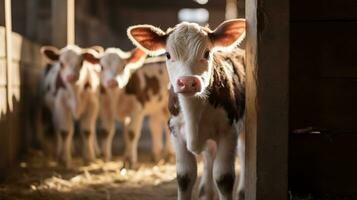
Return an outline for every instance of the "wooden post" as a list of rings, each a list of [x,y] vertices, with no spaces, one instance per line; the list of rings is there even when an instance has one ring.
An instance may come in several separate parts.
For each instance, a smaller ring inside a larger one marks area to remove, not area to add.
[[[230,19],[234,19],[237,18],[238,14],[238,8],[237,1],[239,0],[226,0],[226,4],[225,17],[226,20]]]
[[[68,44],[74,44],[75,42],[75,18],[74,14],[75,10],[75,0],[52,0],[52,44],[60,48],[61,48],[67,45]]]
[[[12,111],[13,109],[13,99],[12,101],[13,94],[12,85],[13,87],[12,80],[12,31],[11,12],[11,0],[5,0],[4,6],[5,8],[5,41],[6,61],[7,81],[7,98],[9,110]]]
[[[27,14],[26,21],[26,34],[28,38],[32,40],[36,40],[37,38],[37,31],[38,27],[37,26],[37,22],[38,8],[39,0],[26,0],[26,16]]]
[[[246,58],[247,69],[246,96],[247,103],[246,112],[246,199],[251,200],[268,200],[266,199],[282,200],[287,199],[288,195],[288,111],[289,93],[288,95],[289,84],[289,0],[247,0],[246,5],[247,33]]]

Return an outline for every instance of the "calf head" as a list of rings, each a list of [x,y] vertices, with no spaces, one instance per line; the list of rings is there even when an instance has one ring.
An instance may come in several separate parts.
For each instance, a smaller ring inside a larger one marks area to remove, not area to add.
[[[91,49],[82,49],[77,46],[73,45],[69,45],[59,50],[55,47],[51,46],[44,46],[40,49],[42,53],[51,63],[60,65],[60,73],[63,80],[70,84],[74,84],[79,80],[82,73],[81,72],[83,69],[83,64],[84,60],[85,60],[93,64],[97,62],[96,57],[98,57],[97,52]]]
[[[140,67],[144,62],[146,56],[145,52],[137,48],[129,52],[125,52],[117,48],[108,48],[101,57],[97,58],[100,64],[102,69],[101,74],[101,83],[104,87],[108,89],[123,88],[126,84],[130,77],[130,70]]]
[[[150,25],[141,25],[133,26],[128,28],[128,35],[135,45],[151,54],[158,55],[156,54],[166,53],[167,60],[166,63],[171,84],[174,88],[174,92],[187,96],[203,96],[210,81],[212,70],[212,52],[232,48],[244,39],[245,35],[245,19],[235,19],[226,21],[221,24],[213,31],[206,27],[199,26],[198,24],[184,22],[179,24],[165,32],[158,28]]]

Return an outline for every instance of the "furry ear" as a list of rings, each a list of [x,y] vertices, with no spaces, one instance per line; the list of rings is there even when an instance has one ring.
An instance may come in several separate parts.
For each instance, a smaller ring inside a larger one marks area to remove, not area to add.
[[[147,53],[153,55],[157,55],[161,54],[165,52],[166,42],[167,37],[166,33],[159,28],[155,27],[151,25],[138,25],[136,26],[132,26],[128,28],[127,32],[129,39],[133,42],[135,46],[139,47]]]
[[[97,52],[92,49],[85,49],[82,53],[82,55],[83,59],[93,64],[95,64],[99,63],[100,59],[100,58]]]
[[[145,59],[147,55],[144,51],[138,48],[136,48],[131,51],[131,55],[128,59],[127,63],[135,63],[142,59]]]
[[[215,30],[210,33],[209,34],[210,39],[215,47],[228,47],[234,44],[239,44],[245,37],[245,29],[246,31],[245,19],[232,19],[234,20],[229,20],[225,21],[218,26]]]
[[[127,60],[126,59],[127,63],[125,67],[126,68],[130,68],[128,69],[134,70],[140,68],[144,63],[147,56],[147,54],[142,50],[138,48],[136,48],[131,51],[131,55]]]
[[[92,49],[96,51],[97,53],[102,54],[104,52],[104,48],[101,46],[95,45],[88,48],[91,49]]]
[[[59,59],[59,51],[56,47],[52,46],[42,46],[40,50],[43,55],[52,62],[60,60]]]

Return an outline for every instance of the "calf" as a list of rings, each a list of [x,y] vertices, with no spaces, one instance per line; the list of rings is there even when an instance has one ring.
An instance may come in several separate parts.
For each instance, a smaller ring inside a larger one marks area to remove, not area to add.
[[[178,199],[192,199],[192,190],[197,174],[196,154],[202,153],[204,160],[204,172],[200,183],[199,196],[211,199],[218,190],[219,199],[233,199],[233,186],[235,178],[235,152],[240,129],[243,119],[245,107],[245,80],[244,51],[236,47],[244,39],[245,31],[245,19],[237,19],[224,22],[218,28],[213,31],[206,27],[202,27],[197,24],[184,22],[165,32],[158,28],[148,25],[133,26],[128,29],[128,35],[135,45],[152,54],[166,53],[167,59],[166,63],[171,85],[170,101],[169,105],[171,114],[171,118],[169,122],[172,132],[171,137],[176,155],[178,188]],[[243,198],[243,179],[244,175],[242,169],[239,189],[241,198]],[[244,159],[241,159],[241,166],[244,167]],[[243,145],[239,149],[244,150]]]
[[[83,50],[77,46],[70,45],[60,50],[54,47],[46,46],[41,48],[41,53],[50,60],[52,67],[46,69],[48,70],[44,78],[45,98],[45,103],[50,110],[53,116],[53,122],[56,134],[57,142],[57,155],[59,159],[66,167],[70,167],[71,163],[71,148],[74,129],[74,120],[79,120],[81,133],[83,140],[83,154],[85,161],[89,162],[95,160],[95,124],[98,113],[99,104],[98,100],[99,82],[99,74],[95,69],[95,65],[90,63],[93,56],[97,56],[97,53],[91,49]]]
[[[168,79],[165,64],[162,59],[160,60],[146,59],[146,54],[139,49],[135,49],[131,52],[124,52],[117,48],[109,48],[104,53],[99,61],[102,68],[101,77],[101,95],[100,118],[102,126],[102,150],[106,161],[110,160],[112,140],[115,130],[115,120],[120,121],[123,126],[125,145],[125,167],[136,167],[137,163],[137,146],[140,135],[144,117],[149,116],[149,126],[152,137],[152,152],[154,161],[158,161],[161,150],[162,132],[168,119],[167,101],[168,97]],[[165,150],[168,155],[173,154],[171,148],[170,142],[166,142]],[[165,133],[169,134],[168,129]]]

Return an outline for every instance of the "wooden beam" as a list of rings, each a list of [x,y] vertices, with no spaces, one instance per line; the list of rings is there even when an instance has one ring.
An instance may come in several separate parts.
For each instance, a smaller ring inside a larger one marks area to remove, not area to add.
[[[287,199],[288,195],[288,153],[288,108],[289,96],[288,92],[289,88],[289,0],[257,0],[253,1],[246,1],[247,34],[246,57],[247,70],[246,95],[247,104],[246,109],[246,187],[246,199],[251,200],[262,200],[271,199],[282,200]]]
[[[67,45],[68,44],[74,44],[75,42],[75,13],[74,15],[75,9],[75,0],[52,0],[52,44],[60,48],[61,48]]]
[[[6,61],[7,81],[7,98],[9,110],[12,111],[13,109],[13,103],[12,96],[13,98],[12,81],[12,30],[11,11],[11,0],[5,0],[4,4],[5,10],[5,41]]]
[[[237,1],[239,0],[226,0],[226,4],[225,17],[226,20],[231,19],[237,18],[238,14],[238,8]]]

